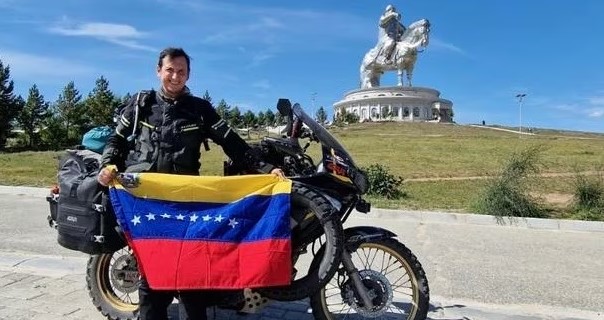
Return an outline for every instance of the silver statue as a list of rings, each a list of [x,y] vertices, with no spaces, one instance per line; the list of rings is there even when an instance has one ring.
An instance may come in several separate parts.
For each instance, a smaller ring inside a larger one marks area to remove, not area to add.
[[[403,86],[403,73],[405,73],[408,81],[408,85],[411,86],[411,81],[414,65],[416,61],[419,49],[427,46],[429,41],[430,23],[427,19],[422,19],[413,23],[406,29],[401,22],[401,16],[392,5],[388,5],[384,13],[380,18],[380,31],[377,45],[366,53],[363,59],[360,70],[361,82],[361,88],[366,88],[379,87],[381,75],[386,71],[398,70],[398,85]]]

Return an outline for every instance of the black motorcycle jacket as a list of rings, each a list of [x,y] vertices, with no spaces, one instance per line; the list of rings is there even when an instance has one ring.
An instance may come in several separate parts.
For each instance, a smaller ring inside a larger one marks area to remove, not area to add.
[[[117,121],[116,131],[108,140],[101,161],[102,167],[111,164],[117,165],[119,171],[134,172],[151,172],[192,175],[199,175],[201,144],[208,138],[220,145],[226,154],[234,163],[254,171],[268,173],[275,167],[259,159],[252,151],[251,147],[237,134],[220,117],[209,102],[189,94],[184,94],[175,100],[165,97],[159,92],[151,91],[143,103],[134,97],[123,110]]]

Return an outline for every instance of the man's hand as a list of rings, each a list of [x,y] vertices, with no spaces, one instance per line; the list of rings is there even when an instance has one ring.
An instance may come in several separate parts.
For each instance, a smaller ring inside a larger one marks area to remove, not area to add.
[[[286,178],[284,173],[281,168],[276,168],[272,170],[271,171],[270,173],[275,175],[279,177],[281,180],[285,180]]]
[[[115,167],[116,166],[108,166],[104,168],[100,170],[100,172],[97,179],[99,183],[103,186],[108,186],[111,181],[117,176],[117,171]]]

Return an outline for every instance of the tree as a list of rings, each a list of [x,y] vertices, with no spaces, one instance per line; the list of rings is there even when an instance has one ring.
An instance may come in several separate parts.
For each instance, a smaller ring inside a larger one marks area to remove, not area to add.
[[[75,126],[82,124],[83,112],[82,97],[78,90],[76,89],[73,80],[64,87],[62,94],[59,95],[55,105],[59,120],[63,123],[64,132],[66,141],[70,141],[71,136],[78,135],[79,131]],[[54,121],[52,125],[55,125]]]
[[[230,110],[228,118],[229,125],[234,128],[237,128],[241,126],[242,120],[241,112],[237,106],[235,106]]]
[[[209,90],[205,90],[204,95],[203,94],[202,99],[204,99],[211,103],[212,103],[212,99],[208,91]]]
[[[251,110],[247,110],[242,117],[242,121],[244,126],[249,127],[253,127],[256,123],[257,121],[256,116]]]
[[[274,126],[275,124],[275,119],[276,117],[272,110],[269,108],[267,110],[264,115],[265,119],[264,124],[267,126]]]
[[[327,120],[327,114],[323,106],[321,106],[318,110],[316,114],[316,120],[321,124],[325,124]]]
[[[39,91],[38,87],[34,84],[29,90],[29,94],[22,112],[18,115],[17,120],[28,140],[28,146],[31,148],[39,146],[39,141],[40,133],[44,128],[42,127],[49,114],[49,103],[45,101],[43,96]]]
[[[216,106],[216,111],[220,116],[221,118],[227,120],[227,122],[229,118],[230,108],[224,99],[221,99],[217,107]]]
[[[128,92],[121,98],[121,104],[126,104],[131,100],[133,96]]]
[[[113,92],[109,90],[109,82],[102,76],[97,79],[95,87],[88,97],[85,102],[88,121],[87,125],[91,127],[101,126],[111,124],[113,120],[112,121],[114,110],[119,106],[119,101],[113,93]]]
[[[7,140],[11,133],[16,116],[20,113],[22,105],[18,103],[17,97],[13,94],[14,82],[10,78],[10,68],[7,64],[6,68],[0,59],[0,150],[4,149]]]
[[[342,109],[341,112],[336,115],[334,115],[334,122],[338,125],[342,125],[351,123],[355,123],[359,121],[359,117],[357,114],[348,112],[344,109]]]
[[[264,126],[266,125],[266,121],[264,112],[260,111],[259,111],[257,116],[256,121],[259,126]]]

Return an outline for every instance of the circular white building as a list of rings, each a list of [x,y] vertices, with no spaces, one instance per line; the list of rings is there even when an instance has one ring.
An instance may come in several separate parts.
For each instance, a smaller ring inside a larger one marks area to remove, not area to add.
[[[337,115],[343,112],[355,114],[359,117],[359,121],[421,121],[444,122],[452,122],[453,116],[452,101],[440,98],[440,92],[435,89],[420,87],[391,86],[393,87],[379,87],[359,89],[348,92],[345,96],[343,100],[339,101],[334,104],[334,113]]]

